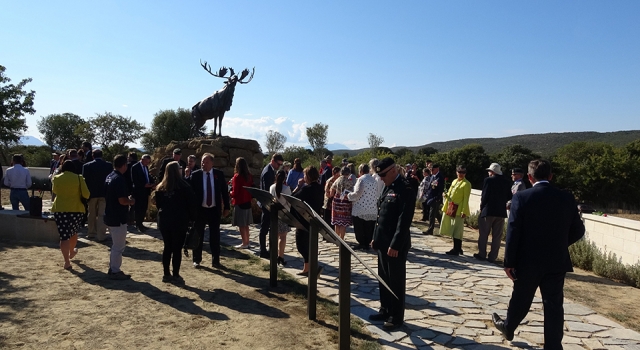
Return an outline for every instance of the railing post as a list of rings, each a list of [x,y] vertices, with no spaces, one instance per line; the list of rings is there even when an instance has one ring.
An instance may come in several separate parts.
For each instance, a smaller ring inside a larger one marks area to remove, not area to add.
[[[278,204],[272,204],[270,212],[270,227],[269,238],[270,260],[270,287],[277,287],[277,275],[278,269],[277,265],[278,249],[278,211],[280,208]]]
[[[339,250],[339,350],[345,350],[350,349],[350,300],[351,254],[345,246],[341,244]]]
[[[315,220],[311,220],[310,224],[309,241],[309,262],[308,285],[308,302],[307,311],[309,320],[316,320],[317,287],[318,256],[318,250],[319,228]]]

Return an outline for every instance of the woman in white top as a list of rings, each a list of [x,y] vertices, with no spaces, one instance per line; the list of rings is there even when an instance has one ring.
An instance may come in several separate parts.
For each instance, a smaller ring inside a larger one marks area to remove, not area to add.
[[[291,195],[291,191],[289,186],[286,183],[287,173],[283,170],[278,170],[274,184],[270,186],[270,192],[288,212],[290,209],[290,205],[286,199],[281,194]],[[279,239],[278,256],[277,261],[279,265],[285,266],[286,262],[284,259],[284,252],[286,245],[286,239],[287,233],[291,231],[289,226],[281,220],[278,220],[278,235]]]
[[[369,166],[363,163],[359,167],[359,176],[354,187],[354,192],[347,195],[348,199],[353,202],[352,211],[353,223],[355,236],[358,244],[354,249],[368,250],[372,239],[378,212],[377,205],[377,183],[373,176],[369,174]]]

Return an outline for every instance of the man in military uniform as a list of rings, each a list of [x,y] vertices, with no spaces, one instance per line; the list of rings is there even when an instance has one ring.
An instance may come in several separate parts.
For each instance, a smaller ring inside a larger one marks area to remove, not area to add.
[[[378,251],[378,273],[389,286],[398,299],[383,286],[379,285],[381,309],[379,313],[368,317],[373,321],[385,321],[383,326],[387,329],[393,329],[399,327],[403,324],[405,305],[406,277],[406,262],[408,252],[411,246],[410,237],[410,227],[415,207],[415,196],[407,180],[400,175],[392,158],[384,158],[375,169],[385,185],[378,202],[378,216],[371,246]]]

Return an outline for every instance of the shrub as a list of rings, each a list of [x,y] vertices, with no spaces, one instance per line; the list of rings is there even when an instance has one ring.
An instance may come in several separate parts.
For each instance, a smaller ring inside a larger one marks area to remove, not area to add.
[[[481,211],[475,211],[477,212],[473,213],[465,218],[465,224],[469,227],[473,228],[474,229],[478,229],[479,225],[478,223],[480,212]]]
[[[598,275],[615,280],[620,281],[624,283],[640,289],[640,262],[633,265],[625,265],[611,252],[607,253],[600,250],[595,244],[583,238],[569,247],[569,251],[572,259],[573,265],[582,269],[592,271]]]

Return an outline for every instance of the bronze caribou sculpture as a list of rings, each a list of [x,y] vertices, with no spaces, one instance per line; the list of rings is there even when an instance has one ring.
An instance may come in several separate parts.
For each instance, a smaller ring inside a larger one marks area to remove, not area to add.
[[[226,79],[225,84],[221,89],[215,92],[210,96],[203,99],[192,107],[192,113],[193,125],[191,129],[191,137],[201,136],[200,130],[207,120],[214,119],[214,125],[213,136],[216,137],[216,132],[219,128],[219,136],[221,136],[221,125],[225,112],[230,110],[233,100],[236,83],[246,84],[250,82],[254,76],[255,66],[252,71],[248,81],[243,81],[250,73],[249,69],[244,69],[241,73],[239,78],[235,73],[233,68],[221,67],[217,74],[213,73],[210,67],[205,60],[204,65],[201,60],[200,64],[207,72],[213,76]],[[227,72],[230,72],[230,76],[226,78]]]

